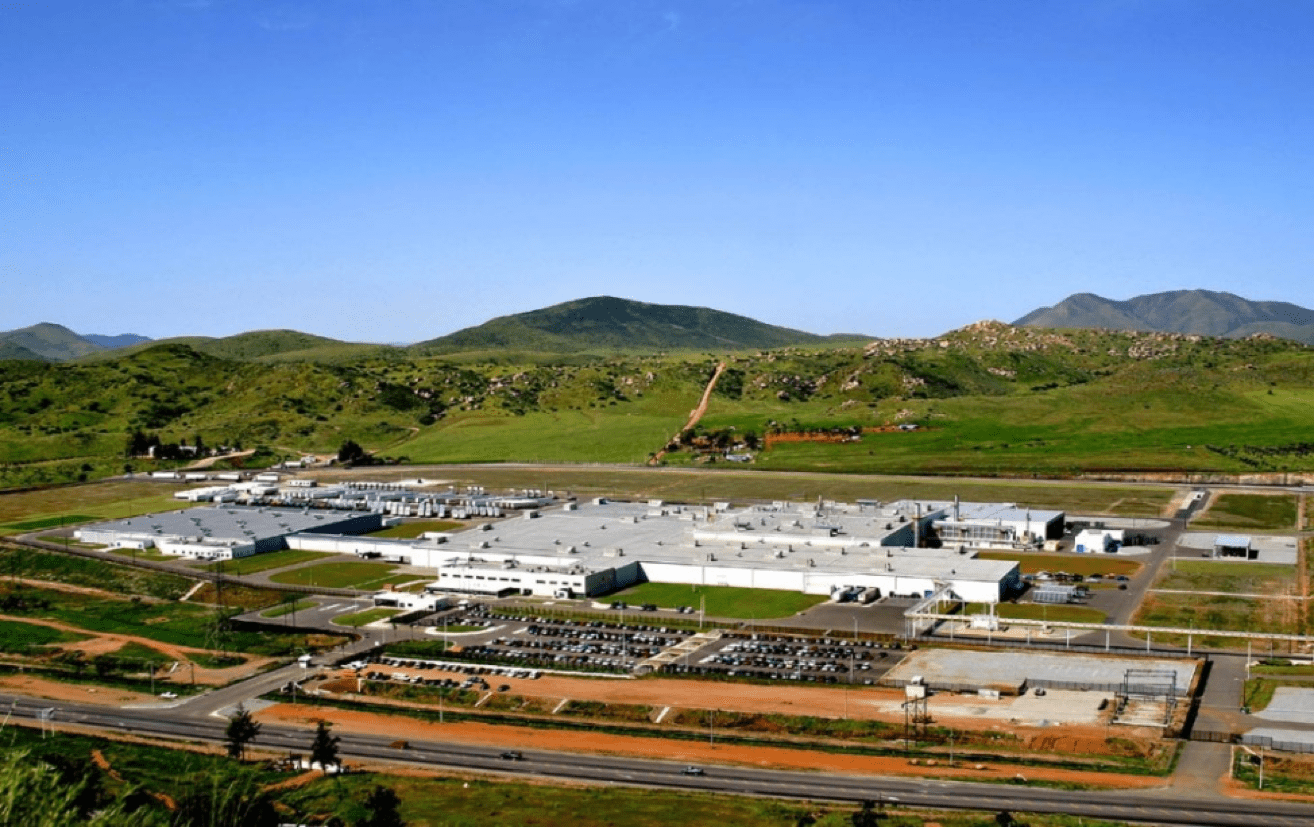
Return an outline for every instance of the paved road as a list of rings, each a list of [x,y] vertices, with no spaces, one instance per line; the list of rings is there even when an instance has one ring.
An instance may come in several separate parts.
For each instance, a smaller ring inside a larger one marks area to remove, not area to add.
[[[566,780],[813,800],[855,801],[872,800],[912,806],[997,811],[1001,810],[1055,813],[1150,824],[1197,825],[1269,825],[1314,827],[1314,814],[1307,805],[1268,801],[1200,800],[1171,789],[1111,792],[1058,790],[1020,786],[780,771],[734,766],[704,765],[705,776],[683,775],[683,765],[660,761],[546,751],[523,751],[524,761],[501,760],[499,748],[411,739],[408,750],[393,748],[390,737],[340,733],[340,755],[347,760],[373,759],[425,767],[508,773],[518,778]],[[217,742],[223,739],[223,720],[180,718],[169,708],[115,710],[74,704],[58,704],[0,695],[0,707],[8,706],[16,718],[36,719],[39,709],[54,709],[53,722],[168,738]],[[306,754],[312,737],[309,730],[265,725],[254,746]]]

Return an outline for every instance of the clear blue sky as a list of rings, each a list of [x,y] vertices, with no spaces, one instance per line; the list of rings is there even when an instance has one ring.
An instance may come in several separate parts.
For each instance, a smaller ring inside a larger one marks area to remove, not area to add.
[[[1083,290],[1114,298],[1196,286],[1314,307],[1314,4],[1305,0],[991,0],[302,0],[29,0],[0,8],[0,224],[1,330],[52,320],[81,332],[220,335],[282,326],[349,340],[409,343],[502,316],[594,294],[707,306],[810,331],[931,336],[982,318],[1009,320]]]

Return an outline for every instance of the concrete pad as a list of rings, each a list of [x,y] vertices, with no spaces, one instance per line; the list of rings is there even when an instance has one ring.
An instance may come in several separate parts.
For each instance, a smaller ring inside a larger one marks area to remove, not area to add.
[[[1025,695],[992,699],[975,696],[944,693],[932,694],[928,700],[928,709],[932,717],[938,721],[954,718],[984,719],[1010,722],[1026,726],[1044,726],[1054,724],[1097,724],[1101,722],[1101,703],[1110,702],[1113,696],[1101,693],[1063,690],[1048,690],[1044,696],[1037,696],[1032,691]],[[899,715],[903,713],[900,701],[877,701],[870,704],[884,714]]]
[[[1049,682],[1062,688],[1112,692],[1121,684],[1128,670],[1162,670],[1173,674],[1176,694],[1182,695],[1189,689],[1198,666],[1196,660],[1010,651],[976,651],[945,649],[924,650],[911,653],[882,679],[881,684],[898,686],[907,684],[914,676],[921,676],[928,686],[965,691],[983,688],[1014,692],[1026,682]]]
[[[1271,702],[1265,710],[1253,713],[1254,717],[1291,723],[1314,724],[1314,689],[1297,687],[1277,687]]]
[[[1242,736],[1242,743],[1252,746],[1262,746],[1266,748],[1299,752],[1314,752],[1314,731],[1271,728],[1256,728],[1250,730]]]

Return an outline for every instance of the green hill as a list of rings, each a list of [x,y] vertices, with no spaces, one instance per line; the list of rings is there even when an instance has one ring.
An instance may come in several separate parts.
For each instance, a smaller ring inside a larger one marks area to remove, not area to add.
[[[103,352],[90,355],[85,360],[95,361],[143,352],[159,345],[181,345],[217,358],[244,361],[346,361],[398,349],[377,345],[346,343],[338,340],[292,330],[262,330],[247,332],[226,337],[178,337],[141,343],[110,352]]]
[[[1202,290],[1184,290],[1138,296],[1125,301],[1110,300],[1090,293],[1075,294],[1054,306],[1035,310],[1014,322],[1019,326],[1047,328],[1085,328],[1171,332],[1237,338],[1258,334],[1267,334],[1314,345],[1314,311],[1287,302],[1253,301],[1231,294]]]
[[[71,363],[0,361],[0,488],[155,466],[123,455],[126,437],[137,429],[157,434],[162,441],[263,447],[262,457],[334,452],[348,438],[380,456],[406,457],[415,462],[552,461],[644,462],[677,434],[720,359],[727,363],[700,428],[711,439],[733,444],[745,436],[830,429],[881,429],[843,443],[779,442],[756,455],[752,468],[897,473],[1070,475],[1106,471],[1179,471],[1220,472],[1314,470],[1314,348],[1269,337],[1226,339],[1184,334],[1021,328],[993,322],[976,324],[934,339],[874,340],[861,347],[807,345],[734,351],[558,355],[500,350],[427,357],[392,347],[352,351],[354,346],[276,332],[242,340],[222,358],[181,343],[160,343]],[[676,465],[696,461],[693,452],[682,448],[665,459]],[[340,359],[281,359],[291,353],[336,353]]]
[[[101,346],[87,340],[67,328],[57,324],[41,323],[24,328],[0,333],[0,343],[15,346],[34,354],[37,358],[53,361],[64,361],[104,350]],[[11,358],[29,358],[19,355]]]
[[[746,317],[701,307],[652,304],[605,296],[572,301],[529,312],[496,318],[486,323],[412,346],[416,353],[435,354],[507,348],[518,350],[567,353],[584,351],[619,352],[652,352],[676,350],[733,350],[775,348],[794,345],[827,343],[826,337],[758,322]]]

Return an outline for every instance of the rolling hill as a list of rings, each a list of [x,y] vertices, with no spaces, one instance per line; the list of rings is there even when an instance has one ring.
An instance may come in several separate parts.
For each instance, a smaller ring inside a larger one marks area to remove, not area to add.
[[[1090,293],[1075,294],[1056,305],[1035,310],[1018,319],[1014,324],[1027,327],[1072,329],[1076,328],[1170,332],[1236,338],[1259,334],[1266,334],[1314,345],[1314,311],[1287,302],[1253,301],[1229,293],[1200,290],[1184,290],[1144,295],[1123,301],[1112,300]]]
[[[38,360],[59,362],[71,360],[144,342],[150,342],[148,338],[134,334],[111,336],[98,334],[80,335],[61,325],[50,323],[40,323],[24,328],[0,332],[0,359]]]
[[[763,323],[740,315],[700,307],[653,304],[606,296],[571,301],[529,312],[495,318],[483,324],[414,345],[411,350],[423,354],[435,354],[503,349],[566,353],[585,351],[648,352],[683,350],[736,350],[824,344],[836,339]],[[862,341],[871,337],[845,336],[841,340]]]

